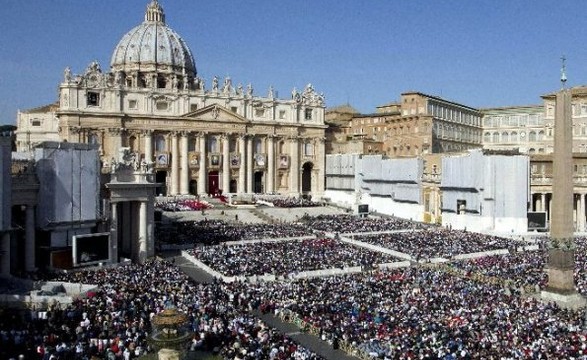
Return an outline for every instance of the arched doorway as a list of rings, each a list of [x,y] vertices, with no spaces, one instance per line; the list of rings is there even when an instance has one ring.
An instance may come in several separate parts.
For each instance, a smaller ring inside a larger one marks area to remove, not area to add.
[[[308,162],[303,165],[302,170],[302,194],[307,194],[311,192],[312,190],[312,174],[313,164],[310,162]]]
[[[255,193],[263,193],[264,189],[263,188],[263,171],[257,171],[254,173],[254,177],[253,186],[254,184],[253,191]]]
[[[160,171],[156,171],[155,178],[156,183],[161,184],[161,185],[156,188],[156,196],[166,196],[166,185],[167,171],[161,170]]]
[[[219,175],[218,171],[210,171],[208,174],[208,194],[211,195],[215,195],[219,193]]]
[[[197,195],[197,180],[192,179],[192,180],[189,181],[189,194],[193,195]]]

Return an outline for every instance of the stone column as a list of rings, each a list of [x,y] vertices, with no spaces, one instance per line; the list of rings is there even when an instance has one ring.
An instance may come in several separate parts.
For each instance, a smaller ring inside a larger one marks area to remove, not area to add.
[[[1,242],[0,255],[0,275],[6,276],[10,275],[10,233],[4,232],[2,235],[0,242]]]
[[[121,128],[109,128],[108,131],[109,134],[112,152],[112,157],[114,157],[118,162],[119,158],[119,154],[118,152],[122,145],[122,141],[121,137],[123,132]]]
[[[179,166],[179,162],[178,139],[178,134],[174,132],[170,133],[171,141],[171,183],[170,195],[178,195],[179,191],[178,190]]]
[[[148,164],[153,162],[153,155],[152,130],[145,130],[143,134],[144,134],[144,146],[145,160]]]
[[[546,211],[546,193],[541,193],[541,201],[540,199],[541,207],[541,211]]]
[[[180,143],[181,149],[180,151],[181,155],[181,164],[180,185],[180,194],[185,195],[189,194],[189,170],[188,147],[188,132],[182,132],[181,135],[181,145]]]
[[[147,226],[146,230],[147,248],[147,256],[152,258],[155,254],[155,246],[154,229],[155,225],[154,218],[154,202],[152,196],[149,201],[146,202],[147,206]]]
[[[249,136],[247,139],[247,146],[246,161],[247,183],[247,193],[253,193],[253,146],[254,136]]]
[[[118,203],[114,201],[111,205],[111,220],[110,218],[111,224],[110,230],[111,236],[111,245],[109,251],[109,259],[111,263],[118,263]]]
[[[207,164],[206,153],[206,134],[201,133],[198,135],[199,147],[199,159],[198,186],[198,194],[201,196],[206,194],[206,168]]]
[[[26,220],[25,237],[25,271],[30,272],[36,270],[35,261],[35,216],[34,207],[31,205],[26,205]]]
[[[321,197],[324,195],[325,163],[325,138],[321,137],[315,143],[315,154],[314,158],[315,164],[314,170],[317,170],[316,186],[313,190],[314,195]]]
[[[230,190],[230,170],[229,149],[230,135],[224,134],[222,137],[223,154],[222,157],[222,192],[227,194]]]
[[[147,203],[141,200],[139,208],[139,251],[138,262],[143,264],[146,260],[148,255],[147,236]]]
[[[239,143],[238,145],[240,157],[239,171],[238,186],[238,193],[241,194],[245,193],[246,185],[246,168],[245,164],[246,152],[245,146],[246,140],[246,135],[243,134],[239,136]]]
[[[574,214],[574,221],[575,225],[574,227],[575,231],[579,231],[580,208],[580,196],[578,193],[576,197],[574,194],[574,205],[575,209]]]
[[[274,136],[270,134],[267,139],[267,145],[268,159],[266,188],[266,192],[270,193],[274,193],[275,175],[275,155]]]
[[[295,137],[290,139],[290,155],[291,159],[290,170],[290,194],[295,196],[300,194],[299,182],[300,167],[299,160],[299,145],[297,137]]]
[[[585,230],[585,221],[586,217],[585,210],[585,195],[586,194],[583,193],[579,194],[580,199],[579,204],[580,208],[579,215],[578,230],[582,232],[586,231]]]

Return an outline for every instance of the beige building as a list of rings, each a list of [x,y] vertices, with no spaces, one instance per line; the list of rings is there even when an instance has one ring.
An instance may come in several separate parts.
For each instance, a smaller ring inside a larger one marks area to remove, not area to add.
[[[481,147],[481,121],[480,112],[476,109],[437,97],[417,92],[407,92],[401,94],[400,102],[379,106],[374,114],[354,116],[351,124],[353,136],[366,138],[383,142],[383,153],[390,157],[406,157],[424,154],[452,152],[462,151]]]
[[[325,131],[325,150],[326,154],[351,153],[360,152],[361,149],[351,145],[352,139],[350,122],[351,124],[352,117],[360,113],[358,111],[348,104],[328,108],[325,112],[325,123],[327,127]]]
[[[31,152],[34,147],[44,141],[60,141],[58,129],[59,129],[59,123],[56,112],[59,110],[59,103],[48,105],[24,111],[19,111],[17,114],[16,148],[18,152]]]
[[[59,87],[59,106],[56,112],[59,138],[64,141],[99,144],[104,172],[110,172],[110,164],[117,160],[120,148],[129,148],[131,153],[155,171],[156,181],[166,185],[157,192],[168,195],[236,193],[256,193],[311,194],[319,197],[323,194],[325,125],[324,120],[324,95],[317,92],[310,83],[300,91],[292,90],[291,99],[278,99],[272,86],[265,92],[266,96],[256,95],[252,85],[234,84],[229,76],[221,80],[215,76],[207,88],[203,78],[198,77],[192,52],[182,38],[166,24],[163,8],[154,0],[148,5],[143,22],[123,36],[113,51],[109,71],[103,72],[100,65],[95,60],[80,74],[73,74],[69,68],[65,68],[63,80]]]
[[[506,107],[482,109],[483,119],[483,148],[491,150],[517,150],[521,153],[530,154],[540,154],[551,152],[553,143],[552,130],[547,137],[547,129],[544,114],[544,105],[532,105],[530,106],[524,106]]]

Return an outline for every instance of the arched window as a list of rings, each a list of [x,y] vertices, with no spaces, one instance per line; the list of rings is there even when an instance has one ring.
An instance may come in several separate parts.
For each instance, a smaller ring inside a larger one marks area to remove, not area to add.
[[[534,154],[535,153],[535,149],[534,148],[530,148],[529,150],[529,154]]]
[[[538,133],[538,141],[542,141],[544,138],[544,134],[545,134],[543,130],[540,130]]]
[[[502,143],[506,143],[509,142],[509,133],[504,131],[503,133],[502,131],[501,137],[501,141]]]
[[[516,143],[518,142],[518,133],[515,131],[513,131],[510,135],[510,141]]]
[[[531,142],[535,142],[536,140],[536,132],[534,131],[530,131],[529,134],[529,141]]]
[[[485,132],[484,137],[484,142],[491,142],[491,133],[489,132]]]
[[[160,152],[162,152],[166,150],[166,144],[165,137],[162,135],[158,135],[155,139],[155,151]]]
[[[491,142],[495,143],[498,143],[499,141],[499,134],[498,132],[494,132],[493,135],[493,141]]]

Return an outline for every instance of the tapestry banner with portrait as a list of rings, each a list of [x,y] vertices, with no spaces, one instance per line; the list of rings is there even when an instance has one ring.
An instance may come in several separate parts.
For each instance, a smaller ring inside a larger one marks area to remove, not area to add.
[[[280,154],[282,155],[279,155],[279,169],[288,169],[289,167],[289,155],[284,154]]]

